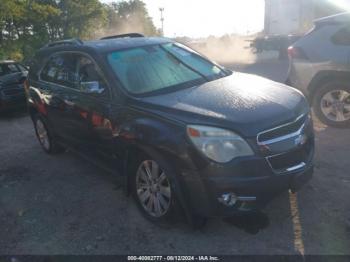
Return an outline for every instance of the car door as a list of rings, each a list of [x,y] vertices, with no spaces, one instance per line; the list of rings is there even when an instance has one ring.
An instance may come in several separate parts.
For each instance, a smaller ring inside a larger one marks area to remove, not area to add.
[[[75,125],[77,129],[75,140],[79,142],[80,146],[80,149],[83,149],[85,153],[91,156],[95,156],[97,155],[102,159],[111,163],[115,163],[114,147],[115,139],[117,135],[118,127],[112,114],[111,91],[102,71],[95,60],[87,54],[81,53],[74,54],[77,60],[77,69],[76,73],[78,77],[79,93],[79,98],[73,101],[75,109],[75,112],[66,116],[66,118],[71,118],[71,121],[77,122]]]

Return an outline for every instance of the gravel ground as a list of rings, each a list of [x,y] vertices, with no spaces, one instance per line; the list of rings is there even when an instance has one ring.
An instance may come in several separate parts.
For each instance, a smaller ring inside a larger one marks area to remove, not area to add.
[[[52,157],[44,153],[36,140],[31,121],[24,112],[0,116],[0,254],[209,254],[350,254],[350,173],[350,134],[349,130],[328,128],[316,122],[317,150],[315,162],[316,166],[313,180],[296,195],[286,193],[273,201],[263,212],[254,216],[236,217],[229,219],[211,219],[205,228],[196,232],[183,222],[167,227],[159,227],[144,219],[131,198],[126,197],[116,183],[114,178],[70,152]],[[274,78],[281,81],[285,72],[279,63],[250,65],[242,70]]]

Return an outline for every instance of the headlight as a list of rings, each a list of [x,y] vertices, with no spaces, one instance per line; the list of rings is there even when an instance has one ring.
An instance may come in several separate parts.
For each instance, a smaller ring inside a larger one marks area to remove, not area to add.
[[[209,158],[217,162],[222,163],[226,163],[238,157],[246,156],[250,156],[254,155],[252,150],[245,140],[238,135],[231,131],[214,127],[193,125],[189,125],[187,128],[187,133],[189,137],[196,147],[205,155]]]

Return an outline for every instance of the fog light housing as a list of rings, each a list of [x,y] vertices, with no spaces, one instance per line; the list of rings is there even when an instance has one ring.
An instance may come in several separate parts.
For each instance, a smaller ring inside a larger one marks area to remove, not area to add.
[[[229,193],[225,193],[221,195],[218,199],[218,201],[226,206],[231,207],[235,205],[238,201],[238,197],[233,193],[231,192]]]

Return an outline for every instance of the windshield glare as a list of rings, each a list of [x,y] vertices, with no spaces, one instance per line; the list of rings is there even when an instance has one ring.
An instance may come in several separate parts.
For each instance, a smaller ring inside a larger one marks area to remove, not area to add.
[[[189,87],[226,76],[228,74],[214,64],[203,58],[194,52],[182,47],[178,44],[168,43],[169,44],[147,46],[125,50],[115,51],[107,55],[108,61],[114,72],[128,92],[135,94],[144,94],[152,92],[159,91],[169,88],[182,88]]]

